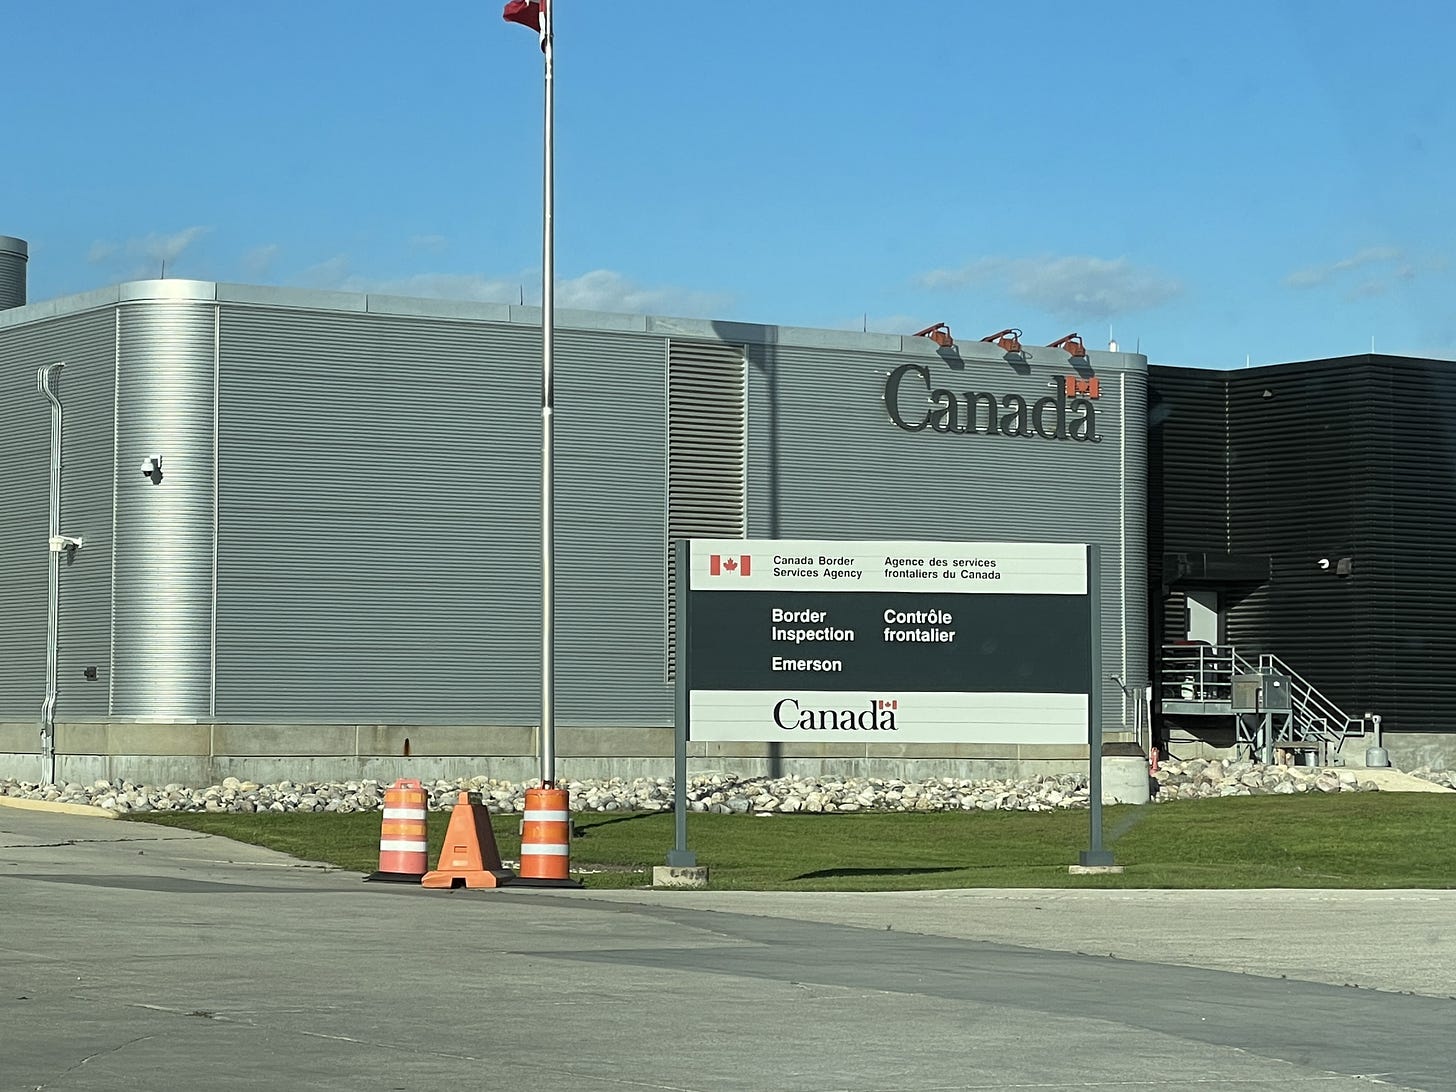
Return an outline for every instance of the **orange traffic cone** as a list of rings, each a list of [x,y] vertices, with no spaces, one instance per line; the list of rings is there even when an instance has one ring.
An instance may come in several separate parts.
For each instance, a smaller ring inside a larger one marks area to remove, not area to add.
[[[548,785],[526,790],[522,823],[522,837],[519,878],[514,882],[517,887],[583,887],[582,882],[569,878],[570,834],[569,795],[567,790]]]
[[[452,811],[436,870],[428,872],[421,881],[422,886],[428,888],[492,888],[501,886],[513,879],[515,875],[503,867],[490,822],[488,809],[482,804],[478,793],[461,792],[456,806]]]
[[[366,877],[366,881],[381,881],[419,883],[428,870],[427,793],[417,779],[400,779],[384,794],[378,871]]]

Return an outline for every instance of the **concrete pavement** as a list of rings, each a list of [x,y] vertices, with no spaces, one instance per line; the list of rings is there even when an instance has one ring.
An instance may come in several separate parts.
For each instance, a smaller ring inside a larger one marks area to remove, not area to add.
[[[725,892],[432,892],[385,885],[224,840],[148,825],[0,808],[0,1089],[151,1090],[166,1088],[425,1089],[453,1081],[488,1087],[692,1092],[1124,1087],[1230,1089],[1398,1087],[1456,1089],[1456,1058],[1448,1044],[1456,1019],[1452,892],[1177,892],[985,891],[844,895]]]

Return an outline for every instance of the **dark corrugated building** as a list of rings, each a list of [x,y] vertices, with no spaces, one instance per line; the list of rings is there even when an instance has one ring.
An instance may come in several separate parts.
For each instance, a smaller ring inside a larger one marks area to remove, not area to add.
[[[1222,742],[1230,730],[1221,692],[1187,693],[1192,664],[1234,649],[1246,663],[1274,656],[1329,701],[1323,714],[1333,723],[1341,712],[1373,736],[1371,713],[1378,714],[1391,757],[1398,766],[1448,765],[1456,754],[1456,600],[1456,427],[1444,410],[1456,397],[1456,363],[1372,354],[1220,372],[1163,366],[1150,367],[1149,502],[1152,655],[1160,720],[1168,739],[1201,738]],[[1345,759],[1359,761],[1352,742],[1345,743]]]

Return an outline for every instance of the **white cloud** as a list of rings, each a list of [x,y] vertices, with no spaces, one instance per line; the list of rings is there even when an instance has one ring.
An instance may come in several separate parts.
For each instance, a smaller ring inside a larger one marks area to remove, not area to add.
[[[161,264],[174,262],[200,238],[210,231],[211,227],[196,225],[171,233],[153,233],[117,242],[102,240],[93,243],[86,258],[90,264],[107,264],[118,258],[127,258],[139,264],[136,271],[139,275],[152,275],[158,272]]]
[[[270,243],[252,248],[243,255],[241,262],[243,268],[249,276],[261,278],[266,276],[271,270],[273,264],[281,250],[280,244]]]
[[[1311,266],[1289,273],[1284,280],[1287,286],[1298,288],[1309,288],[1326,283],[1344,273],[1370,265],[1400,261],[1404,255],[1398,248],[1387,246],[1366,247],[1353,254],[1324,265]],[[1409,265],[1403,265],[1396,275],[1404,279],[1409,279],[1415,272]]]
[[[619,273],[609,270],[596,270],[575,278],[556,282],[556,302],[561,307],[643,314],[676,314],[698,317],[711,317],[724,313],[732,303],[729,295],[668,286],[650,287],[638,285]]]
[[[152,234],[133,242],[143,257],[161,261],[174,261],[198,239],[212,229],[202,226],[193,226],[171,234],[164,235]]]
[[[1153,308],[1176,297],[1183,289],[1177,280],[1155,269],[1136,266],[1125,258],[1107,259],[1085,256],[1037,258],[990,257],[978,259],[958,268],[934,270],[918,278],[922,287],[949,290],[997,285],[1014,299],[1071,322],[1108,319],[1126,313]]]
[[[489,302],[540,304],[540,274],[534,273],[506,276],[428,272],[397,278],[370,278],[352,272],[347,256],[340,255],[302,271],[296,279],[309,287],[364,293]],[[555,302],[558,308],[610,311],[644,314],[679,314],[706,318],[726,310],[731,300],[729,296],[673,287],[643,287],[612,270],[596,270],[573,279],[557,280]]]
[[[523,297],[529,302],[531,296],[525,281],[504,277],[492,277],[476,274],[421,273],[406,277],[368,281],[362,278],[353,278],[353,283],[359,285],[351,290],[412,297],[466,300],[490,302],[519,303]]]
[[[337,255],[300,271],[294,279],[311,288],[338,290],[350,290],[346,283],[352,278],[348,258],[344,255]]]
[[[500,277],[493,278],[475,274],[423,273],[397,278],[371,278],[353,272],[349,258],[345,255],[338,255],[300,271],[293,280],[307,287],[340,291],[413,297],[512,303],[519,302],[525,281]]]

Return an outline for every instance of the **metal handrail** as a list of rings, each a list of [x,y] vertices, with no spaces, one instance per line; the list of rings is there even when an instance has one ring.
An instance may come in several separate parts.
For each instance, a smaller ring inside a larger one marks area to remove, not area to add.
[[[1243,656],[1234,645],[1173,645],[1163,647],[1160,682],[1165,700],[1199,702],[1231,702],[1234,676],[1238,674],[1280,674],[1290,678],[1292,713],[1301,738],[1316,738],[1334,750],[1350,735],[1365,733],[1366,717],[1352,717],[1274,654],[1261,652],[1254,658]]]
[[[1163,653],[1163,686],[1191,690],[1192,700],[1231,700],[1233,669],[1236,653],[1232,646],[1189,645],[1185,646],[1165,646]]]
[[[1289,677],[1295,688],[1295,700],[1302,702],[1311,719],[1323,719],[1327,724],[1334,723],[1340,725],[1341,738],[1356,726],[1363,734],[1366,718],[1349,716],[1340,707],[1282,661],[1277,655],[1265,653],[1260,655],[1260,668],[1276,671]]]

